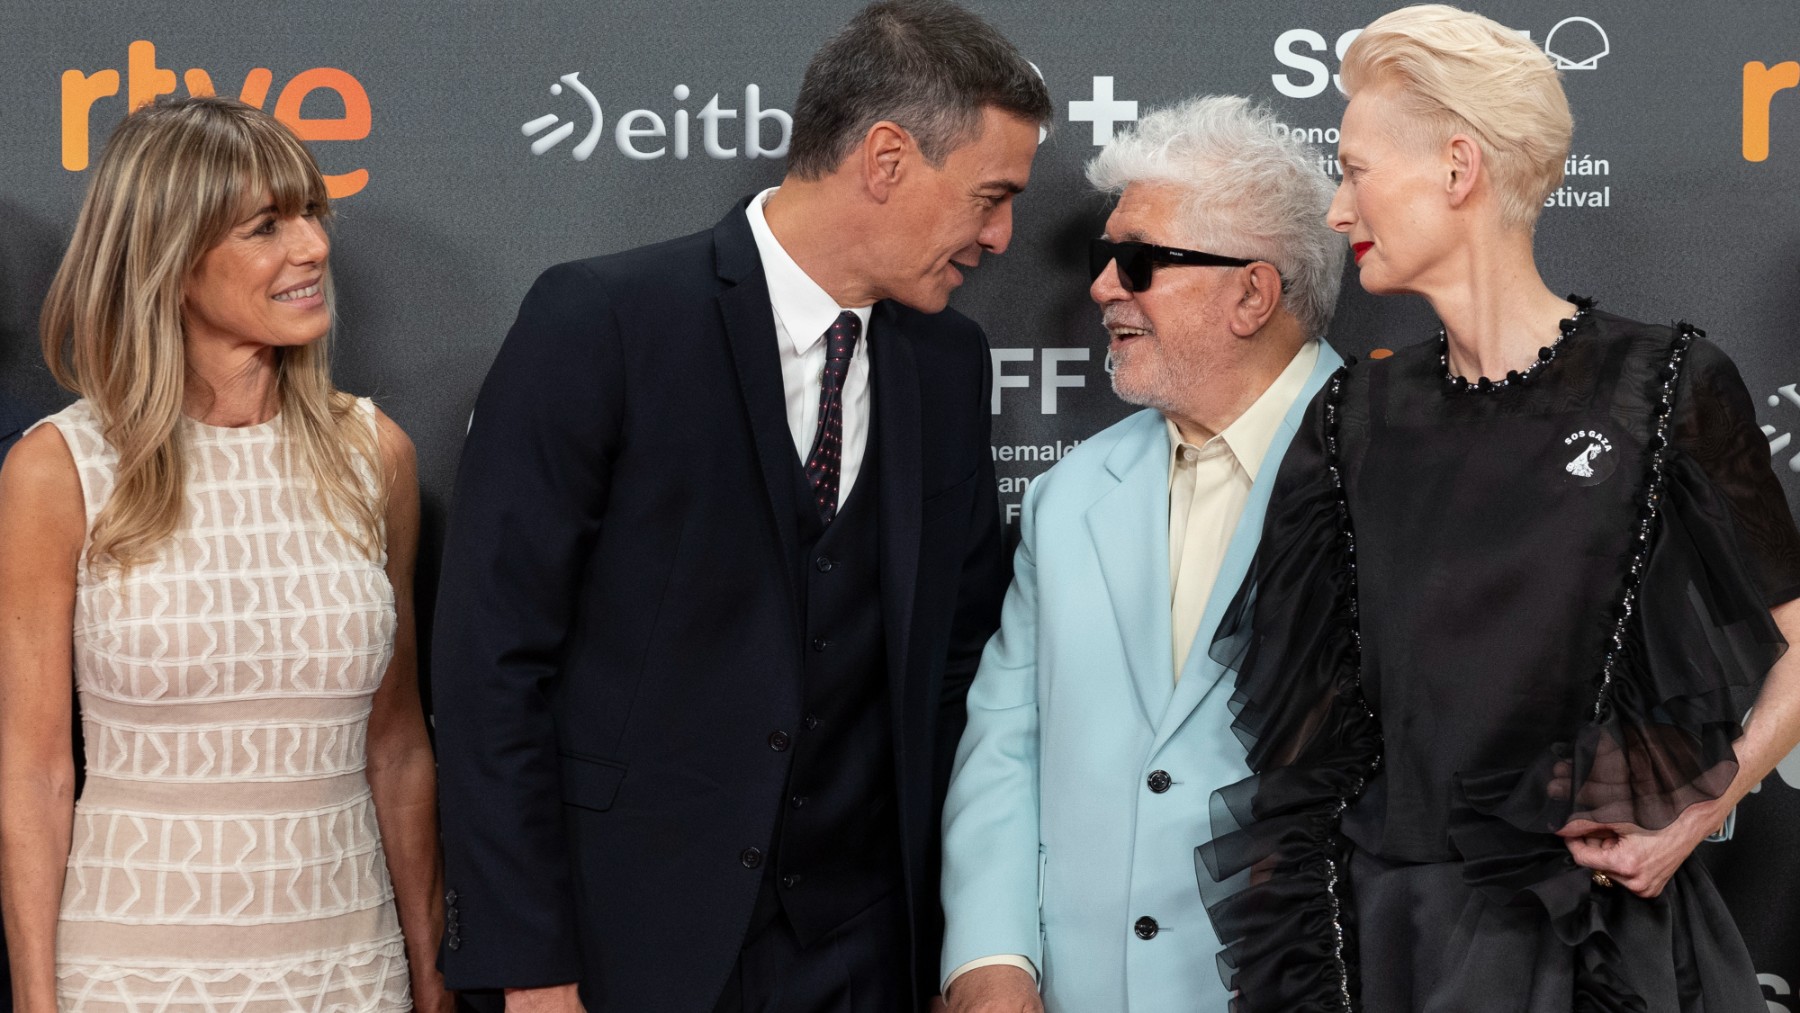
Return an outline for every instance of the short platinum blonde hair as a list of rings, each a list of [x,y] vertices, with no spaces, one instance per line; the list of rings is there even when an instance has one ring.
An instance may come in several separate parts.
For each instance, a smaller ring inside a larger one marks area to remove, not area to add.
[[[1437,145],[1460,131],[1469,135],[1481,146],[1505,223],[1528,230],[1534,225],[1547,197],[1561,185],[1574,124],[1557,69],[1539,48],[1517,32],[1481,15],[1442,4],[1423,4],[1395,10],[1370,24],[1346,50],[1341,70],[1344,90],[1351,95],[1366,88],[1388,87],[1417,120],[1413,133],[1420,142]]]
[[[1265,260],[1274,265],[1284,279],[1282,302],[1313,337],[1323,335],[1332,320],[1342,277],[1346,243],[1325,223],[1335,187],[1323,170],[1320,151],[1289,134],[1270,110],[1239,96],[1204,96],[1152,111],[1117,136],[1087,165],[1087,179],[1100,191],[1117,194],[1133,183],[1171,184],[1186,191],[1179,227],[1216,253]]]

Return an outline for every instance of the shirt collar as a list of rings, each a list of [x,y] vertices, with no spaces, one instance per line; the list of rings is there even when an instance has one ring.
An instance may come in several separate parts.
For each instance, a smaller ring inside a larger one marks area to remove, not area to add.
[[[772,187],[755,196],[746,208],[746,214],[764,271],[772,309],[797,354],[825,341],[824,336],[842,311],[857,314],[867,337],[872,307],[843,308],[795,262],[774,236],[766,220],[762,204],[780,188]]]
[[[1247,410],[1199,449],[1204,453],[1218,444],[1228,451],[1253,482],[1284,418],[1316,365],[1319,352],[1319,340],[1313,339],[1304,343],[1284,369]],[[1182,446],[1193,446],[1184,441],[1176,424],[1165,418],[1170,441],[1172,475]]]

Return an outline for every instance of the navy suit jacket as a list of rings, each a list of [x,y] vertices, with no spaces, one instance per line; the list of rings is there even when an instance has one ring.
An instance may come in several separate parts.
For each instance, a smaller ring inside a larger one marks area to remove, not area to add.
[[[543,273],[527,296],[480,394],[460,466],[438,598],[432,663],[448,893],[444,967],[451,988],[529,987],[579,981],[588,1011],[710,1012],[739,951],[764,870],[745,852],[772,844],[791,754],[770,748],[770,735],[801,720],[803,639],[795,574],[795,447],[787,426],[773,315],[757,249],[740,203],[715,229],[627,253],[560,265]],[[912,953],[900,953],[921,985],[933,979],[942,918],[936,901],[939,815],[968,687],[1008,579],[991,458],[987,344],[980,328],[954,311],[928,315],[882,301],[871,317],[872,437],[879,459],[880,579]]]

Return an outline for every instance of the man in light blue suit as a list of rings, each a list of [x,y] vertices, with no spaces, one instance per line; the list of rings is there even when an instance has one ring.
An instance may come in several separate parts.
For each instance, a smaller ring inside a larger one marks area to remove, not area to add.
[[[941,966],[951,1013],[1186,1013],[1227,1008],[1214,935],[1198,891],[1193,853],[1209,835],[1208,807],[1213,790],[1247,776],[1243,748],[1230,730],[1232,681],[1208,653],[1214,630],[1252,561],[1278,465],[1309,401],[1341,361],[1321,340],[1336,302],[1345,246],[1324,224],[1333,189],[1315,150],[1284,135],[1269,112],[1239,98],[1213,96],[1155,112],[1109,144],[1087,169],[1092,183],[1120,198],[1092,252],[1092,298],[1103,308],[1116,393],[1146,408],[1085,442],[1038,480],[1025,496],[1015,578],[972,687],[946,811],[943,898],[948,924]]]

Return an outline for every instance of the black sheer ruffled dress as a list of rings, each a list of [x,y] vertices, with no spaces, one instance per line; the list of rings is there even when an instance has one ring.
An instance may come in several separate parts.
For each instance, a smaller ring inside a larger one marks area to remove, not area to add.
[[[1661,829],[1689,805],[1721,795],[1738,770],[1732,744],[1767,671],[1786,646],[1767,610],[1800,594],[1800,541],[1743,384],[1729,358],[1692,328],[1648,326],[1596,311],[1583,309],[1522,382],[1466,391],[1446,381],[1438,340],[1339,372],[1316,399],[1280,470],[1257,561],[1212,650],[1238,672],[1235,730],[1248,746],[1253,777],[1214,797],[1213,840],[1198,850],[1200,884],[1224,947],[1220,960],[1239,1013],[1608,1011],[1764,1013],[1765,1005],[1741,937],[1703,869],[1689,861],[1657,900],[1595,885],[1553,832],[1575,818]]]

